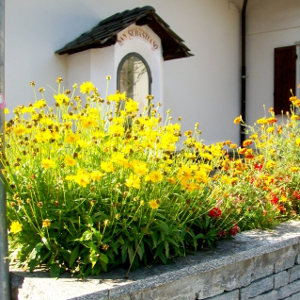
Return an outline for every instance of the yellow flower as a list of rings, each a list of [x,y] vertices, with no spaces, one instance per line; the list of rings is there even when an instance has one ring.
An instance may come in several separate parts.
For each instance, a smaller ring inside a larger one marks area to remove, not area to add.
[[[65,143],[72,143],[77,142],[80,138],[80,136],[76,134],[72,133],[68,133],[67,135],[66,133],[65,140],[64,138]]]
[[[130,188],[131,187],[133,187],[137,189],[140,189],[140,178],[136,175],[132,175],[134,174],[130,175],[128,179],[127,178],[125,185],[126,183],[126,186]]]
[[[126,92],[125,92],[121,94],[118,90],[113,96],[112,94],[107,97],[107,100],[111,101],[118,102],[121,100],[125,100],[126,98]]]
[[[46,228],[50,226],[51,225],[51,221],[48,219],[46,219],[42,221],[42,227],[45,227]]]
[[[46,101],[44,99],[40,99],[42,100],[39,100],[33,105],[34,107],[39,109],[47,106]]]
[[[49,159],[43,159],[42,162],[42,166],[43,164],[44,168],[48,169],[50,168],[54,168],[55,166],[55,162],[53,160]]]
[[[66,155],[64,161],[64,163],[65,161],[67,165],[72,166],[76,165],[77,161],[76,163],[76,160],[71,157],[72,156]]]
[[[138,102],[132,100],[132,99],[128,99],[130,100],[126,101],[125,106],[126,111],[129,112],[134,112],[138,111]]]
[[[5,114],[9,114],[9,109],[7,108],[5,108],[4,112]]]
[[[94,118],[88,117],[81,117],[80,119],[82,127],[86,129],[90,127],[94,127],[97,126],[97,122]]]
[[[242,117],[240,114],[240,116],[235,118],[234,120],[234,124],[240,124],[242,121]]]
[[[112,162],[101,162],[101,169],[105,170],[104,171],[109,173],[110,172],[115,172],[114,166]]]
[[[27,133],[27,131],[28,131],[24,125],[20,124],[19,124],[15,126],[13,130],[14,134],[17,136],[23,135]]]
[[[56,103],[60,104],[58,105],[64,104],[68,104],[70,100],[70,99],[67,95],[63,94],[60,94],[60,93],[56,95],[54,95],[54,97],[56,101]]]
[[[300,138],[297,138],[295,141],[296,145],[300,146]]]
[[[15,221],[11,223],[10,228],[11,232],[15,234],[21,231],[22,231],[22,227],[23,225],[17,221]]]
[[[87,82],[83,82],[81,86],[80,87],[80,92],[84,94],[88,94],[92,91],[95,91],[95,86],[91,83],[93,82],[88,81]]]
[[[38,142],[42,142],[43,143],[51,139],[52,138],[52,134],[51,134],[50,130],[45,130],[47,131],[40,131],[36,133],[35,138],[36,138]]]
[[[150,208],[153,209],[157,209],[159,206],[156,200],[151,200],[149,203]]]
[[[299,116],[298,115],[294,115],[294,113],[291,117],[292,120],[299,120]]]
[[[146,177],[146,181],[150,181],[154,183],[162,181],[163,177],[159,171],[153,171],[149,173]]]
[[[99,171],[94,171],[90,174],[90,178],[93,180],[97,180],[100,181],[104,175],[104,174]]]
[[[257,120],[257,124],[266,124],[267,122],[268,121],[264,118],[259,119]]]
[[[266,168],[268,169],[273,167],[277,167],[275,166],[277,165],[275,161],[268,161],[266,164]]]
[[[110,126],[109,129],[109,134],[111,135],[118,136],[123,135],[125,130],[124,127],[125,126],[120,125],[116,125],[114,124]]]
[[[73,177],[73,180],[81,186],[86,187],[90,182],[89,174],[84,170],[80,169],[76,172],[78,173]]]
[[[187,166],[186,165],[182,165],[181,169],[180,167],[177,174],[178,179],[180,180],[184,178],[187,180],[191,179],[192,173],[192,169],[191,169]]]
[[[290,167],[290,171],[294,173],[297,172],[298,172],[299,168],[300,167],[295,166],[291,166],[293,167]]]
[[[176,179],[173,177],[168,177],[167,180],[169,183],[174,184],[176,183]]]

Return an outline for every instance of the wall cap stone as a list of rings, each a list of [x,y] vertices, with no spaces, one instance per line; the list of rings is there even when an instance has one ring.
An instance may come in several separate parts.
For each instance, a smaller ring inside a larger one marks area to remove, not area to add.
[[[52,299],[63,300],[90,300],[95,299],[99,300],[113,299],[147,289],[154,288],[170,283],[185,277],[193,276],[218,269],[225,266],[246,260],[287,247],[299,244],[300,240],[300,221],[291,221],[280,225],[273,230],[251,230],[237,235],[234,239],[221,241],[217,245],[215,249],[204,251],[182,258],[177,258],[174,264],[166,265],[156,265],[149,268],[142,268],[130,273],[129,279],[125,279],[126,269],[116,269],[109,272],[93,277],[89,277],[83,280],[76,278],[72,278],[69,274],[65,274],[58,279],[50,278],[49,273],[39,270],[31,273],[16,269],[11,269],[11,282],[12,290],[19,291],[19,300],[26,299],[28,300],[33,299],[48,300]]]

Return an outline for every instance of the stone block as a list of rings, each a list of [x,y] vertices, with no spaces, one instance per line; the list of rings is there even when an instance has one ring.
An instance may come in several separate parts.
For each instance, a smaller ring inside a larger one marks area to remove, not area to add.
[[[295,263],[296,258],[296,254],[294,249],[292,248],[288,248],[284,256],[283,254],[275,264],[275,273],[278,273],[285,270],[293,267]]]
[[[287,298],[284,299],[286,300],[299,300],[300,298],[300,292],[295,294],[294,294]]]
[[[296,258],[296,264],[300,264],[300,254],[298,254]]]
[[[290,296],[299,292],[300,290],[300,280],[297,280],[285,286],[280,288],[278,291],[278,299],[284,299]]]
[[[288,284],[289,282],[290,275],[289,274],[287,271],[283,271],[283,272],[278,273],[274,275],[274,289],[277,289]]]
[[[252,281],[256,281],[258,279],[266,277],[272,275],[274,272],[274,265],[277,260],[276,255],[273,254],[277,254],[277,250],[275,253],[267,253],[254,258],[254,266],[252,276]]]
[[[235,290],[230,292],[225,292],[222,294],[212,297],[207,298],[204,300],[239,300],[239,290]]]
[[[288,270],[290,277],[289,282],[292,282],[300,278],[300,265],[295,265],[295,266]]]
[[[240,299],[242,300],[246,300],[257,296],[273,289],[274,287],[274,276],[270,276],[263,279],[258,280],[252,283],[248,286],[244,288],[241,289],[241,295]]]
[[[278,295],[278,292],[275,290],[271,290],[273,291],[268,292],[250,299],[251,300],[277,300],[278,298],[277,299]]]

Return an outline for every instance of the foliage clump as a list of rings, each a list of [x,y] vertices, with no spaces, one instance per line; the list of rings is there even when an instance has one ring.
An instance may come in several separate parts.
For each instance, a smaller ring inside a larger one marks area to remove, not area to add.
[[[49,107],[43,95],[44,88],[38,89],[43,97],[27,107],[19,105],[14,111],[16,117],[6,124],[6,153],[1,156],[4,180],[7,187],[7,202],[11,260],[32,270],[41,265],[49,269],[53,277],[67,271],[83,276],[94,275],[120,265],[133,269],[157,262],[166,263],[176,256],[183,256],[206,245],[213,246],[216,240],[236,235],[240,229],[267,227],[298,214],[300,200],[298,167],[300,150],[298,117],[293,113],[286,124],[277,126],[274,115],[257,122],[261,126],[249,127],[252,136],[240,148],[228,141],[207,146],[202,143],[197,123],[194,131],[186,131],[182,151],[178,151],[181,134],[180,120],[173,124],[169,110],[164,125],[159,112],[160,103],[155,108],[152,95],[148,96],[149,105],[142,112],[138,110],[138,103],[119,92],[102,98],[92,82],[85,82],[80,87],[81,96],[76,95],[77,85],[71,90],[60,91],[62,79],[58,78],[58,90],[54,93],[55,107]],[[237,151],[235,159],[229,158],[226,147]],[[235,123],[242,122],[241,118],[236,118]],[[248,146],[255,145],[259,152]]]

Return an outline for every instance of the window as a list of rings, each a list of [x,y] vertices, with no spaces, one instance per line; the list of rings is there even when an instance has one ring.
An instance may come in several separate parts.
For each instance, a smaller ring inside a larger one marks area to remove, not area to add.
[[[287,46],[289,47],[275,48],[275,67],[274,90],[274,108],[275,114],[281,114],[281,111],[285,112],[290,110],[290,104],[289,99],[291,96],[290,90],[292,89],[293,93],[297,92],[296,91],[296,58],[297,60],[296,51],[296,46]]]
[[[147,63],[143,57],[136,53],[130,53],[121,60],[118,68],[117,81],[117,88],[122,94],[125,90],[128,98],[131,98],[139,103],[139,113],[142,114],[145,106],[148,106],[148,100],[146,99],[146,95],[151,94],[151,76],[150,69]]]

